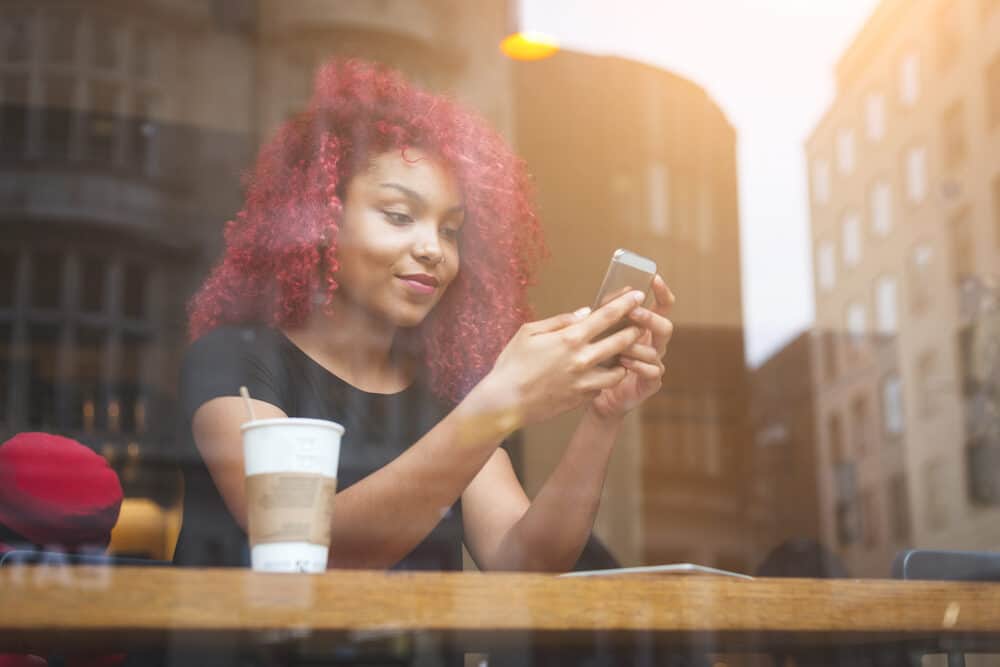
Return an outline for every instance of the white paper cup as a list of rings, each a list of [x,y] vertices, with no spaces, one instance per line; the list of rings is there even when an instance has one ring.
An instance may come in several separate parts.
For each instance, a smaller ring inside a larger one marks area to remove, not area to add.
[[[248,510],[248,528],[251,550],[251,566],[254,571],[280,572],[322,572],[326,569],[341,439],[345,429],[335,422],[316,419],[294,418],[278,418],[247,422],[242,427]]]

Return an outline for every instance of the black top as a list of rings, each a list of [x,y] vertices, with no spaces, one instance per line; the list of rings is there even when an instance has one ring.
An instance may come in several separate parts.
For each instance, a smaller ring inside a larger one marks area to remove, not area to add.
[[[187,352],[182,369],[180,393],[181,433],[178,439],[185,482],[183,524],[174,555],[175,564],[194,566],[249,566],[248,537],[228,512],[194,443],[191,425],[193,414],[204,403],[219,396],[237,396],[241,384],[247,386],[251,397],[276,405],[289,416],[332,420],[344,426],[338,473],[338,492],[389,463],[439,422],[447,411],[419,379],[406,389],[395,394],[373,394],[355,388],[308,357],[281,332],[265,326],[232,326],[216,329],[194,342]],[[443,519],[425,539],[393,569],[461,570],[462,523],[460,501],[443,512]]]

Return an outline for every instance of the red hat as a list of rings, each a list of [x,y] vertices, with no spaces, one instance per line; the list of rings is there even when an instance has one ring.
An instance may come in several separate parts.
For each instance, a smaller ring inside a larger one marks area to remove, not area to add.
[[[31,542],[43,546],[58,545],[71,550],[83,546],[105,546],[109,543],[111,531],[117,520],[123,495],[117,475],[102,457],[75,440],[50,434],[34,432],[18,434],[0,446],[0,524]]]

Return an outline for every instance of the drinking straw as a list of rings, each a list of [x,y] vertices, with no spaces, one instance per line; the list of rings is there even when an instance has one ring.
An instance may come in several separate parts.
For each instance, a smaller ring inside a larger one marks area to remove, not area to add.
[[[255,417],[250,399],[250,395],[246,386],[241,386],[239,390],[240,395],[243,399],[250,421],[255,421]]]

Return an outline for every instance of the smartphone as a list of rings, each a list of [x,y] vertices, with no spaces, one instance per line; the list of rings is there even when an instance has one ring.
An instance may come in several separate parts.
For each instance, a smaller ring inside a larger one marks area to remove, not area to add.
[[[646,296],[643,304],[648,304],[652,282],[656,274],[657,269],[655,261],[624,249],[617,249],[613,255],[593,305],[594,310],[629,291],[636,290],[643,292]],[[603,333],[600,337],[605,337],[628,326],[628,318],[622,318]]]

